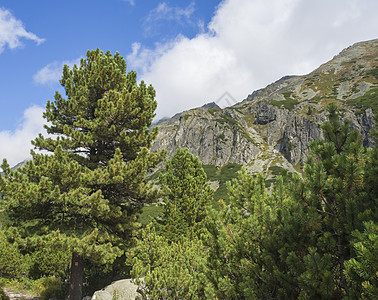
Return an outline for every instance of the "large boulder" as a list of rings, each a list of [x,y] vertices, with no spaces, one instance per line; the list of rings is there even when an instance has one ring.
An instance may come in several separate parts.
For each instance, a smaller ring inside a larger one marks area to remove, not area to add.
[[[137,292],[137,285],[133,284],[130,279],[124,279],[115,282],[101,290],[94,293],[91,299],[94,300],[115,300],[113,299],[122,300],[134,299],[139,295]]]

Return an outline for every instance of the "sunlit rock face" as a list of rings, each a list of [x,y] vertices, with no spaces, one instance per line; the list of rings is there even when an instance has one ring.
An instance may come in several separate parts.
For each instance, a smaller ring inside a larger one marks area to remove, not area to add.
[[[264,171],[268,166],[277,165],[290,169],[304,164],[309,152],[309,142],[324,137],[320,125],[327,120],[326,106],[332,102],[337,104],[347,118],[352,121],[352,127],[361,132],[365,146],[372,147],[374,142],[371,136],[371,130],[375,124],[373,115],[378,112],[378,39],[356,44],[345,49],[331,60],[309,74],[301,76],[287,76],[247,96],[245,100],[231,107],[221,109],[215,104],[207,104],[203,107],[185,111],[158,123],[159,133],[153,145],[153,150],[166,149],[170,158],[178,147],[187,147],[191,153],[199,157],[203,164],[221,166],[231,162],[245,165],[255,172]]]

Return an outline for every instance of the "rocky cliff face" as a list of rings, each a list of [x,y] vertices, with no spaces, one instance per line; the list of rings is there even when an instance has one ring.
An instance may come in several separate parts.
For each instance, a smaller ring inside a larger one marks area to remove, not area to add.
[[[373,146],[373,141],[369,133],[374,126],[373,114],[378,112],[378,39],[356,44],[344,50],[330,61],[324,64],[310,74],[302,76],[287,76],[251,94],[243,101],[234,106],[223,109],[211,105],[183,112],[159,124],[159,134],[153,145],[153,150],[166,149],[170,157],[178,147],[186,147],[204,163],[219,166],[229,163],[236,163],[246,165],[253,171],[259,172],[268,170],[272,166],[278,166],[293,170],[293,165],[298,167],[304,163],[309,150],[308,142],[322,137],[321,123],[327,119],[326,106],[333,101],[344,111],[344,117],[352,120],[352,127],[362,132],[365,146]]]
[[[172,156],[178,147],[187,147],[194,155],[199,156],[201,160],[204,164],[223,165],[228,162],[233,162],[242,164],[246,164],[255,158],[260,150],[258,145],[252,143],[244,128],[237,120],[244,116],[233,109],[203,108],[190,110],[178,115],[171,119],[166,121],[159,125],[159,135],[153,146],[153,150],[158,149],[167,149],[169,157]]]

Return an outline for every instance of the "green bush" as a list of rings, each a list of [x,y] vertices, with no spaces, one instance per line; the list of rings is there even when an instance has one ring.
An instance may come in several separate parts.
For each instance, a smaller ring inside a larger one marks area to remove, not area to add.
[[[212,165],[204,165],[203,167],[207,175],[208,180],[215,181],[219,181],[219,187],[214,194],[215,206],[218,207],[218,200],[222,199],[227,201],[228,197],[227,187],[226,186],[226,182],[229,181],[237,176],[237,172],[241,169],[241,165],[234,163],[230,163],[225,165],[218,169]]]
[[[33,251],[30,255],[31,259],[31,264],[29,273],[32,279],[37,279],[43,277],[53,276],[65,279],[68,277],[69,273],[68,271],[72,253],[63,248],[57,246],[52,243],[49,243],[42,245],[35,249]]]
[[[211,181],[217,180],[217,167],[213,165],[202,165],[203,168],[207,176],[207,178],[210,182]]]
[[[356,254],[354,258],[352,258],[344,263],[345,267],[344,273],[346,277],[350,289],[350,293],[356,297],[360,297],[363,299],[373,299],[378,293],[378,280],[377,276],[378,260],[377,251],[378,253],[378,226],[374,221],[364,223],[365,230],[361,232],[357,230],[352,233],[353,238],[352,243],[354,250]]]
[[[13,243],[9,242],[6,236],[5,232],[0,230],[0,276],[3,277],[18,278],[22,276],[22,274],[26,272],[28,268],[28,257],[22,255],[19,250],[17,246]]]
[[[66,297],[68,293],[68,286],[63,283],[60,279],[52,276],[48,277],[44,277],[39,279],[40,280],[35,281],[35,286],[34,291],[42,300],[53,299],[66,299]]]
[[[237,172],[241,169],[241,165],[234,163],[228,163],[221,168],[218,176],[219,180],[223,183],[225,183],[230,180],[237,177]]]
[[[271,174],[276,176],[280,175],[284,176],[287,175],[288,171],[288,170],[282,167],[274,165],[275,166],[270,166],[269,169],[271,173]]]
[[[154,219],[162,215],[162,214],[164,210],[162,206],[154,204],[150,204],[152,205],[145,206],[142,208],[142,212],[141,213],[138,217],[138,221],[143,225],[147,225],[151,220],[151,218]]]

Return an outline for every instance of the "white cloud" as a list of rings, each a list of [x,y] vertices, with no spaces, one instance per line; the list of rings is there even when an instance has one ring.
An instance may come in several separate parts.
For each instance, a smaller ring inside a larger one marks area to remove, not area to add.
[[[69,61],[58,62],[56,61],[51,63],[47,65],[41,69],[35,74],[33,75],[33,79],[35,83],[42,84],[51,84],[58,83],[62,76],[62,73],[64,65],[68,65],[71,69],[72,68],[74,64],[79,64],[80,62],[80,58],[75,60]]]
[[[7,45],[10,49],[14,49],[22,46],[23,45],[21,41],[22,39],[26,39],[34,41],[38,45],[44,41],[45,39],[40,38],[33,33],[26,31],[22,22],[14,17],[9,11],[3,8],[0,8],[0,54]]]
[[[0,157],[1,163],[4,158],[8,159],[7,160],[11,167],[12,166],[30,157],[30,151],[32,148],[31,141],[37,137],[39,133],[45,132],[43,125],[45,121],[42,116],[44,109],[38,106],[32,106],[24,111],[24,115],[22,119],[18,128],[14,131],[0,131]]]
[[[202,105],[207,102],[216,100],[226,91],[239,101],[243,99],[255,89],[263,87],[285,75],[308,73],[331,58],[344,48],[356,42],[375,38],[378,31],[378,19],[375,14],[378,9],[378,2],[370,0],[320,0],[316,1],[294,0],[225,0],[218,7],[205,32],[201,32],[192,39],[180,36],[164,44],[159,44],[153,49],[149,49],[138,43],[134,43],[132,53],[127,57],[128,65],[142,73],[140,78],[153,85],[157,91],[158,108],[156,117],[170,116],[179,111]],[[162,16],[167,15],[165,5],[161,5]]]
[[[151,65],[160,58],[164,55],[178,43],[179,43],[183,36],[179,35],[173,40],[164,44],[160,43],[157,43],[155,49],[142,48],[140,43],[136,42],[132,44],[132,52],[127,57],[127,61],[132,63],[132,68],[137,69],[143,73],[147,73]]]

